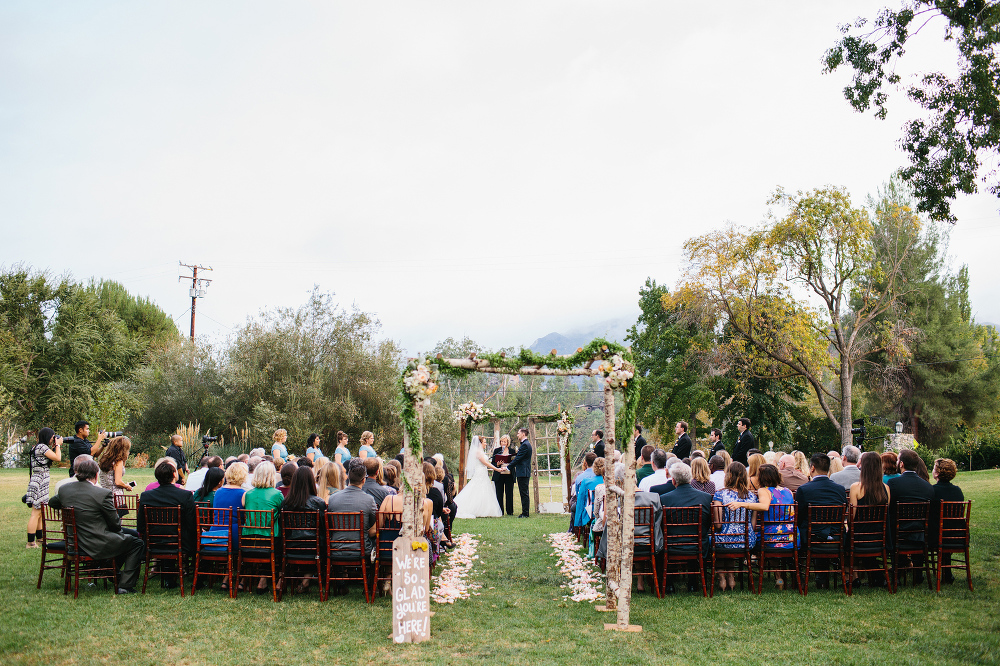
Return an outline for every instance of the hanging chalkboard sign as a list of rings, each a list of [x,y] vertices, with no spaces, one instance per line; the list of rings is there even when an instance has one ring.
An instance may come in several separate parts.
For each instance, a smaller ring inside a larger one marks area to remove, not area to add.
[[[393,543],[392,557],[393,631],[392,637],[395,643],[421,642],[430,639],[429,581],[430,557],[428,541],[424,538],[414,539],[407,537],[399,537]]]

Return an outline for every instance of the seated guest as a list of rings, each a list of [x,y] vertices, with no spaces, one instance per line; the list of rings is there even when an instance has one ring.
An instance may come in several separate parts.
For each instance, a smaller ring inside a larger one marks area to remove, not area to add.
[[[379,482],[378,478],[381,467],[381,461],[376,457],[362,458],[367,476],[362,489],[374,499],[376,506],[379,506],[386,496],[389,494],[385,487]],[[442,484],[441,492],[442,502],[444,496]]]
[[[456,485],[453,477],[449,471],[442,457],[435,466],[437,476],[443,485],[445,490],[444,499],[444,507],[442,519],[444,526],[445,541],[442,542],[450,549],[454,547],[451,530],[454,518],[457,513],[458,507],[454,500],[456,492]],[[395,493],[394,489],[386,485],[385,488],[391,494]],[[380,473],[384,474],[386,468],[382,465]]]
[[[574,478],[571,486],[570,495],[570,506],[569,510],[571,518],[570,532],[572,532],[574,527],[582,526],[576,522],[579,508],[578,503],[580,498],[579,491],[580,484],[588,479],[593,478],[594,474],[592,468],[593,463],[598,457],[594,452],[588,452],[584,457],[582,464],[582,471],[578,472]],[[586,495],[582,498],[586,501]]]
[[[830,480],[827,476],[830,468],[830,456],[822,453],[814,453],[810,459],[810,472],[811,480],[799,487],[795,494],[798,513],[797,517],[801,538],[801,544],[805,545],[812,536],[822,540],[833,542],[843,539],[843,530],[829,525],[818,526],[813,532],[809,524],[809,513],[808,509],[809,505],[830,506],[846,504],[846,494],[843,487]],[[816,574],[816,588],[829,588],[829,573],[822,571]],[[829,560],[820,560],[821,564],[828,566]]]
[[[226,469],[223,487],[216,491],[212,503],[213,508],[226,509],[231,509],[231,541],[233,552],[237,549],[239,537],[238,522],[238,509],[243,508],[243,497],[246,491],[242,487],[248,475],[248,469],[245,463],[237,461],[232,464]]]
[[[594,516],[594,507],[589,495],[592,491],[596,492],[596,488],[605,483],[604,473],[607,465],[604,458],[596,458],[591,468],[591,476],[580,484],[576,506],[576,515],[574,524],[580,527],[591,524]]]
[[[836,472],[833,471],[833,464],[831,467],[830,479],[846,489],[850,489],[852,485],[860,479],[860,472],[858,464],[861,454],[859,447],[848,445],[844,447],[842,454],[843,470]]]
[[[636,470],[636,479],[637,483],[641,483],[642,480],[654,473],[654,468],[652,465],[652,456],[654,449],[653,445],[645,444],[640,452],[640,458],[643,464]]]
[[[154,471],[162,462],[168,461],[172,463],[176,468],[176,460],[171,457],[162,457],[155,462],[153,466]],[[160,485],[159,481],[155,480],[155,475],[154,480],[143,489],[146,491],[152,490],[159,487]]]
[[[223,462],[222,458],[218,456],[209,456],[207,455],[202,458],[200,467],[189,475],[184,485],[185,489],[195,493],[203,484],[205,475],[208,469],[215,468],[222,468]]]
[[[208,469],[204,476],[202,485],[194,494],[193,498],[195,502],[207,502],[210,507],[214,499],[214,495],[217,490],[221,488],[225,481],[225,473],[221,467],[213,467]]]
[[[157,488],[142,492],[138,500],[137,511],[137,529],[145,538],[151,553],[157,553],[157,537],[163,535],[149,529],[146,523],[145,507],[181,507],[180,515],[182,546],[183,554],[193,555],[196,547],[196,509],[192,493],[174,485],[179,479],[177,467],[167,462],[161,462],[154,470],[155,477],[160,484]],[[178,586],[176,576],[163,575],[162,579],[164,587],[171,588]],[[166,534],[175,534],[174,530],[166,530]]]
[[[691,460],[698,458],[706,459],[705,453],[700,450],[696,449],[692,451],[691,456]]]
[[[748,463],[747,468],[751,490],[757,490],[759,486],[758,485],[757,473],[761,465],[766,462],[764,456],[759,453],[748,454]]]
[[[391,495],[396,495],[399,491],[399,484],[398,469],[395,465],[389,464],[383,465],[382,472],[386,491]]]
[[[710,480],[715,486],[717,491],[725,486],[725,471],[726,467],[725,458],[720,454],[715,454],[709,460],[710,476]]]
[[[121,527],[120,518],[114,504],[112,492],[97,485],[97,480],[100,469],[96,460],[85,460],[78,462],[74,461],[77,483],[69,483],[60,487],[57,495],[51,498],[49,503],[52,508],[61,510],[66,507],[74,507],[79,548],[93,559],[114,559],[119,572],[118,593],[134,593],[146,547],[136,532]]]
[[[394,458],[386,463],[386,468],[391,468],[394,470],[395,474],[391,477],[387,475],[386,480],[386,484],[394,489],[398,495],[399,493],[403,477],[402,468],[402,464]],[[394,478],[394,480],[390,480],[390,478]]]
[[[767,464],[771,464],[776,466],[779,454],[771,450],[770,450],[763,453],[764,461]]]
[[[588,545],[588,558],[592,558],[594,555],[595,544],[600,545],[605,527],[605,521],[606,517],[604,512],[606,493],[606,484],[602,482],[595,487],[591,512],[592,516],[590,539]],[[607,472],[605,459],[601,458],[594,460],[594,469],[598,467],[597,460],[601,461],[599,468],[600,474],[603,478]],[[622,481],[625,474],[624,465],[620,464]],[[616,466],[616,473],[619,467]]]
[[[803,452],[796,450],[792,452],[795,462],[795,469],[808,478],[810,473],[810,463]]]
[[[838,455],[830,458],[831,463],[830,468],[828,475],[838,474],[844,470],[844,467],[841,456],[838,453]]]
[[[634,504],[635,508],[646,507],[652,508],[652,516],[654,529],[653,540],[653,548],[655,553],[661,553],[663,548],[662,517],[662,511],[659,496],[651,492],[635,491]],[[649,525],[642,525],[636,524],[634,528],[634,543],[638,546],[648,546],[650,542]],[[620,487],[624,484],[625,472],[625,464],[615,464],[615,483]],[[602,558],[606,558],[607,544],[603,538],[597,555]],[[638,576],[638,591],[645,591],[644,576]]]
[[[639,491],[649,491],[653,486],[657,486],[666,483],[668,479],[667,473],[665,468],[667,463],[667,456],[665,451],[661,449],[656,449],[651,455],[650,459],[653,471],[639,482]]]
[[[314,461],[307,456],[303,457],[295,458],[295,464],[300,467],[314,468]]]
[[[663,470],[663,478],[665,478],[665,482],[655,485],[649,487],[648,492],[651,492],[657,495],[661,495],[667,493],[672,492],[675,488],[668,470],[675,464],[681,462],[675,457],[667,456],[665,463],[665,467]]]
[[[377,507],[372,496],[364,491],[363,487],[367,477],[365,462],[359,458],[353,458],[348,465],[348,485],[342,490],[330,496],[327,510],[331,512],[355,512],[360,511],[364,513],[365,540],[364,546],[366,554],[370,553],[373,547],[372,539],[376,532],[375,522]],[[334,544],[334,550],[344,550],[345,559],[350,559],[358,555],[358,550],[341,545]],[[350,533],[335,533],[330,536],[343,539],[349,538]],[[403,503],[400,497],[400,509]]]
[[[670,469],[670,477],[676,490],[660,495],[660,502],[665,513],[668,508],[674,507],[678,508],[696,506],[701,506],[703,545],[706,553],[709,546],[712,495],[695,488],[692,483],[692,469],[683,463],[674,463]],[[694,535],[692,528],[676,527],[667,523],[667,535],[673,536]],[[699,579],[698,574],[689,574],[688,581],[688,591],[693,592],[698,589]],[[700,462],[704,467],[706,478],[708,467],[703,458],[695,458],[693,462]],[[677,548],[679,553],[687,549],[694,549],[693,544],[689,546],[681,544]],[[673,585],[669,583],[666,587],[668,592],[673,591]]]
[[[271,462],[262,461],[255,468],[252,480],[252,489],[243,495],[243,508],[249,510],[270,511],[273,525],[273,531],[275,538],[280,537],[280,526],[277,520],[283,501],[284,497],[275,487],[275,468]],[[266,521],[262,527],[247,527],[242,530],[244,534],[268,534],[268,525]],[[257,588],[258,593],[265,593],[268,588],[268,578],[262,576],[258,582]]]
[[[692,478],[690,482],[691,487],[702,492],[706,493],[711,497],[716,491],[716,485],[710,480],[711,472],[708,463],[704,457],[693,457],[690,467],[692,474]]]
[[[898,455],[898,467],[900,475],[887,481],[890,496],[889,517],[889,529],[891,534],[895,534],[897,529],[895,512],[897,503],[933,502],[934,490],[930,483],[918,475],[919,467],[927,468],[917,453],[909,449],[902,449]],[[913,532],[901,545],[908,548],[919,548],[927,539],[926,533]],[[919,524],[914,521],[907,521],[899,525],[899,529],[910,530],[916,529]],[[914,573],[913,584],[918,585],[923,582],[923,572],[919,570]],[[912,563],[918,567],[923,565],[923,555],[915,555]]]
[[[959,502],[964,501],[964,495],[960,487],[951,483],[957,474],[957,466],[951,459],[939,458],[934,461],[933,470],[933,477],[938,482],[932,486],[934,492],[931,507],[929,526],[930,539],[936,544],[939,537],[941,507],[940,502]],[[954,583],[954,577],[951,569],[946,568],[942,570],[941,583],[950,584]],[[951,564],[951,553],[941,553],[942,563],[947,566]],[[946,519],[946,528],[950,529],[961,525],[953,526],[947,523],[955,522],[962,523],[956,519]]]
[[[333,461],[329,461],[317,471],[316,476],[317,496],[327,502],[329,497],[343,488],[343,466]]]
[[[781,477],[781,485],[788,489],[794,495],[798,488],[809,481],[808,476],[799,471],[796,467],[795,457],[791,454],[783,454],[778,461],[778,466]]]
[[[432,534],[430,538],[440,554],[440,546],[452,546],[445,537],[444,522],[445,515],[451,511],[446,505],[445,495],[442,491],[444,474],[442,469],[429,462],[424,462],[424,475],[430,478],[431,484],[426,491],[426,497],[432,501]]]
[[[283,464],[279,473],[281,480],[280,484],[276,485],[276,489],[286,498],[290,490],[291,483],[294,476],[299,467],[297,463],[289,460]]]
[[[298,467],[292,480],[289,491],[282,505],[282,511],[301,511],[308,512],[315,511],[320,512],[317,522],[311,522],[312,529],[299,529],[286,531],[284,539],[310,539],[315,537],[317,530],[322,523],[327,507],[327,502],[318,496],[312,471],[307,467]],[[311,578],[308,578],[299,585],[296,591],[298,593],[307,592]],[[301,546],[297,546],[297,553],[300,557],[303,553]]]
[[[712,504],[714,511],[715,537],[715,547],[721,549],[738,549],[743,547],[746,531],[740,522],[747,517],[747,509],[729,505],[741,502],[758,502],[757,493],[750,489],[748,472],[742,463],[732,462],[727,469],[723,488],[715,493]],[[735,576],[733,572],[728,573],[720,572],[717,577],[720,590],[735,589]],[[757,534],[751,525],[749,531],[749,546],[752,550],[756,546]],[[736,566],[731,560],[723,560],[723,567],[727,561],[732,566]]]
[[[889,488],[882,480],[882,461],[880,455],[871,451],[861,454],[858,467],[859,473],[859,480],[851,485],[849,496],[849,505],[854,506],[880,505],[887,506],[889,502]],[[868,572],[869,587],[880,587],[885,585],[884,576],[875,570]],[[861,558],[862,568],[873,568],[872,558]],[[861,581],[852,581],[852,585],[857,585]],[[864,528],[859,527],[859,535]],[[845,451],[844,458],[849,455]]]
[[[759,489],[757,490],[758,502],[733,502],[728,508],[746,508],[759,512],[766,512],[768,523],[762,526],[761,533],[769,535],[788,535],[787,538],[772,536],[767,539],[768,548],[795,548],[797,544],[794,539],[795,525],[794,520],[782,523],[784,516],[775,505],[794,505],[794,494],[781,484],[781,476],[776,466],[764,463],[758,470]],[[779,574],[774,582],[780,590],[785,585]],[[793,507],[791,516],[795,516]]]

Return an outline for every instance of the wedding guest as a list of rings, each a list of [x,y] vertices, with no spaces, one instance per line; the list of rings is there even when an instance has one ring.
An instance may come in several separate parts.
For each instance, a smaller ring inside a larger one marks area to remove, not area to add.
[[[594,544],[600,544],[603,533],[605,529],[605,521],[606,519],[604,511],[606,494],[606,486],[603,478],[606,471],[606,462],[604,458],[596,458],[592,467],[595,476],[601,476],[601,481],[595,488],[592,509],[593,521],[591,527],[591,534],[592,538],[588,547],[588,557],[592,557],[594,553]],[[624,480],[624,465],[622,465],[622,477]],[[597,461],[601,461],[599,465]]]
[[[168,462],[162,462],[154,469],[154,474],[160,485],[155,489],[142,492],[138,499],[137,510],[137,530],[145,539],[152,553],[156,553],[155,542],[157,536],[170,535],[171,531],[176,535],[176,528],[168,529],[154,527],[146,524],[145,507],[180,507],[181,540],[182,552],[186,555],[194,555],[196,543],[196,525],[197,515],[195,501],[191,492],[175,485],[179,479],[179,472],[177,466]],[[176,575],[163,574],[161,578],[163,586],[169,589],[175,588],[178,584]]]
[[[781,475],[781,484],[794,494],[797,489],[809,480],[807,476],[796,469],[795,457],[791,454],[783,454],[778,460],[778,468]]]
[[[673,491],[675,487],[669,473],[669,469],[675,464],[679,462],[677,458],[668,453],[664,452],[665,454],[664,467],[657,469],[658,480],[662,479],[662,483],[658,483],[654,485],[650,485],[644,488],[638,490],[651,492],[657,495],[668,493]],[[653,477],[648,477],[644,481],[648,481]],[[654,451],[654,458],[657,456]],[[658,462],[654,463],[658,466]]]
[[[156,460],[152,467],[154,470],[161,463],[165,461],[170,462],[176,465],[176,462],[174,458],[165,456]],[[160,486],[154,475],[154,480],[147,485],[143,490],[144,491],[152,490]],[[200,488],[200,484],[198,487]],[[203,474],[202,479],[203,481]]]
[[[889,531],[895,535],[896,529],[895,507],[899,503],[933,502],[934,497],[934,490],[930,483],[919,476],[917,470],[922,462],[921,458],[914,450],[904,449],[899,452],[897,465],[900,473],[896,478],[890,479],[887,483],[890,495],[889,522]],[[917,534],[911,534],[910,538],[906,540],[905,546],[919,548],[927,538],[926,533],[922,537]],[[918,585],[923,582],[923,572],[919,570],[914,573],[913,584]],[[923,566],[923,555],[917,555],[912,558],[915,566]],[[907,522],[900,527],[909,530],[914,529],[915,523]]]
[[[830,458],[831,464],[829,474],[831,475],[838,474],[844,470],[844,466],[841,458],[839,454],[836,456]]]
[[[370,555],[373,548],[373,541],[377,528],[376,522],[377,506],[372,496],[362,490],[367,477],[367,471],[362,460],[354,459],[347,466],[347,484],[344,489],[330,496],[327,509],[328,512],[354,512],[361,511],[364,515],[364,547],[366,556]],[[347,544],[338,544],[335,540],[345,540],[356,537],[356,532],[341,532],[333,531],[329,536],[334,551],[343,554],[343,559],[356,559],[359,553],[356,548]],[[347,594],[347,587],[342,583],[335,588],[334,595]],[[399,499],[399,511],[402,511],[402,496],[387,496],[386,501]]]
[[[765,458],[759,453],[755,453],[748,456],[748,464],[747,468],[749,477],[749,481],[751,490],[757,490],[758,484],[757,474],[761,465],[765,463]]]
[[[569,505],[570,523],[570,528],[568,531],[572,533],[576,527],[582,527],[576,523],[576,518],[579,498],[579,487],[581,483],[594,476],[592,467],[597,458],[596,454],[589,452],[585,454],[581,467],[581,471],[577,471],[571,484]]]
[[[274,442],[271,449],[271,454],[273,458],[275,465],[279,466],[285,462],[289,456],[286,445],[287,437],[287,431],[284,429],[277,429],[272,436]],[[264,453],[261,450],[261,455]]]
[[[882,461],[880,455],[874,452],[865,452],[860,455],[858,467],[859,479],[850,486],[849,493],[849,505],[854,506],[880,505],[888,506],[890,497],[888,485],[882,481]],[[868,573],[869,587],[881,587],[885,585],[884,575],[879,572],[873,571]],[[872,568],[871,558],[862,558],[860,562],[863,568]],[[852,581],[852,585],[857,585],[861,581]],[[859,527],[859,534],[865,528]]]
[[[384,472],[386,475],[386,485],[399,493],[403,477],[402,470],[402,465],[395,459],[387,461]],[[389,472],[390,468],[393,472]]]
[[[898,458],[895,452],[888,451],[881,454],[881,459],[883,467],[883,482],[887,483],[890,479],[898,477],[899,475],[897,467]]]
[[[445,499],[444,494],[438,486],[443,484],[438,478],[438,469],[431,463],[425,461],[423,469],[426,481],[431,482],[426,491],[426,497],[432,501],[432,532],[429,538],[439,554],[442,545],[449,546],[444,533],[444,514],[451,511],[445,505]]]
[[[317,496],[327,502],[329,497],[343,488],[343,469],[341,465],[333,461],[329,461],[317,471]]]
[[[295,464],[299,467],[307,467],[312,469],[316,468],[313,462],[307,455],[303,457],[299,457],[294,460]]]
[[[940,502],[964,502],[964,495],[960,487],[951,483],[957,474],[957,466],[951,459],[939,458],[934,461],[933,468],[933,478],[938,482],[932,486],[934,494],[931,506],[929,525],[929,532],[932,544],[936,544],[940,535],[941,513]],[[942,584],[954,584],[954,576],[951,568],[943,568],[941,580]],[[941,553],[942,563],[945,567],[951,564],[951,553]],[[956,519],[945,519],[947,529],[959,526],[949,524],[955,522],[960,524],[963,521]]]
[[[591,476],[580,484],[576,509],[576,516],[575,523],[581,527],[592,523],[594,515],[594,506],[590,496],[591,491],[596,492],[597,487],[605,483],[604,475],[608,465],[604,458],[596,458],[591,469]]]
[[[729,465],[734,460],[727,450],[723,449],[717,454],[723,458],[724,464],[723,471],[727,470]],[[723,483],[717,483],[717,487],[722,487]]]
[[[311,433],[307,439],[306,458],[315,465],[320,457],[322,457],[321,442],[321,437],[316,433]]]
[[[377,454],[373,446],[374,442],[374,434],[369,431],[364,431],[361,436],[359,451],[359,455],[362,459],[371,458],[376,458]]]
[[[716,491],[716,487],[714,483],[711,479],[711,472],[708,462],[702,457],[694,457],[690,465],[692,476],[690,483],[692,488],[701,492],[707,493],[710,497],[714,495]]]
[[[223,462],[221,457],[217,456],[209,456],[207,455],[202,458],[199,468],[188,475],[183,487],[187,490],[194,492],[198,490],[203,484],[206,473],[209,468],[222,468]]]
[[[777,461],[780,455],[772,450],[770,450],[763,453],[764,461],[767,464],[771,464],[777,466]]]
[[[99,486],[112,491],[117,506],[122,506],[118,498],[123,497],[125,492],[132,489],[131,485],[123,479],[125,464],[129,455],[131,444],[130,438],[124,436],[120,436],[111,439],[102,451],[98,460],[100,469]],[[120,514],[123,509],[119,509]]]
[[[49,499],[50,468],[53,461],[57,462],[61,461],[61,449],[63,438],[56,436],[53,429],[46,427],[40,430],[38,434],[38,441],[29,453],[30,475],[25,502],[31,510],[27,525],[27,548],[38,548],[37,538],[42,538],[42,518],[43,504],[48,503]]]
[[[831,465],[831,480],[849,490],[852,485],[860,479],[860,472],[858,464],[861,455],[861,451],[858,447],[851,445],[846,445],[843,449],[842,455],[843,465],[843,470],[836,472],[833,471],[833,465]]]
[[[668,508],[701,506],[703,545],[706,553],[709,546],[712,495],[694,487],[692,469],[684,463],[674,463],[669,469],[670,477],[675,487],[674,491],[660,495],[660,502],[665,514]],[[697,535],[696,528],[668,526],[666,536]],[[696,592],[700,581],[699,574],[688,574],[688,592]],[[704,468],[705,478],[708,478],[708,466],[703,458],[695,458],[693,462],[700,462]],[[677,546],[678,552],[695,549],[693,544],[689,546]],[[673,591],[673,584],[667,584],[666,589],[668,593]],[[674,552],[672,547],[670,553]]]
[[[379,459],[374,456],[369,458],[360,458],[366,471],[367,478],[363,486],[363,490],[374,498],[376,505],[380,505],[384,498],[389,494],[383,485],[379,483],[378,478],[381,465]]]
[[[651,460],[654,449],[654,447],[650,445],[646,445],[640,453],[640,458],[643,464],[636,470],[636,482],[639,483],[648,476],[652,475],[654,471]]]
[[[276,489],[281,492],[283,496],[287,497],[294,476],[299,467],[296,462],[288,461],[282,465],[280,472],[280,483],[276,485]]]
[[[639,485],[639,491],[648,491],[654,486],[658,486],[666,483],[669,479],[666,468],[667,464],[667,455],[665,451],[661,449],[656,449],[652,454],[650,459],[653,472],[644,478]]]
[[[275,471],[274,466],[271,462],[263,461],[256,466],[253,475],[252,482],[253,488],[245,493],[242,499],[243,507],[247,510],[253,510],[270,511],[273,524],[273,530],[275,538],[280,537],[280,525],[278,521],[278,514],[281,509],[284,497],[275,487]],[[244,533],[253,534],[268,534],[267,527],[244,527]],[[259,579],[256,591],[262,594],[268,590],[268,578],[263,576]],[[307,469],[308,474],[312,474],[311,469]]]
[[[845,505],[847,498],[843,488],[829,479],[830,459],[828,455],[823,453],[814,453],[810,459],[810,474],[811,480],[798,488],[795,494],[797,509],[797,517],[802,545],[806,544],[811,535],[829,541],[835,541],[843,539],[843,529],[826,525],[819,526],[814,531],[809,524],[809,512],[808,507],[812,505],[829,506]],[[816,588],[829,588],[829,575],[825,570],[816,573]],[[830,560],[819,560],[821,566],[828,566]]]
[[[696,449],[692,452],[691,457],[692,461],[695,458],[701,458],[707,461],[707,457],[703,451]]]
[[[320,512],[317,521],[308,520],[309,527],[304,529],[288,530],[285,534],[285,539],[302,540],[314,538],[317,530],[323,523],[328,502],[318,496],[313,473],[308,467],[299,467],[294,474],[289,491],[281,507],[283,511]],[[302,593],[306,592],[313,577],[307,577],[296,589],[296,593]],[[309,555],[300,544],[296,544],[298,556]]]
[[[207,470],[203,480],[202,486],[194,493],[193,500],[196,502],[206,502],[211,506],[216,492],[223,486],[225,474],[221,467],[214,467]]]
[[[773,537],[767,541],[769,547],[793,549],[797,546],[793,537],[795,530],[794,518],[787,522],[779,522],[783,517],[774,506],[781,505],[794,505],[794,494],[781,484],[781,473],[775,465],[764,463],[758,470],[758,500],[746,502],[738,501],[730,504],[729,508],[745,508],[758,512],[766,513],[768,523],[761,528],[761,533],[769,535],[790,535],[785,539]],[[779,589],[783,589],[784,582],[780,575],[776,575],[775,584]]]
[[[636,508],[648,507],[652,509],[652,517],[654,532],[651,537],[648,524],[635,524],[634,535],[636,545],[649,544],[652,537],[653,549],[655,554],[661,553],[663,549],[662,514],[662,509],[659,496],[653,493],[636,490],[634,497],[634,504]],[[626,470],[624,464],[619,463],[614,466],[615,482],[620,488],[624,483]],[[597,553],[598,557],[605,558],[607,547],[606,540],[602,539]],[[638,576],[637,588],[641,591],[645,591],[645,576]]]
[[[212,508],[227,508],[231,510],[231,542],[233,554],[237,551],[239,534],[238,525],[238,509],[243,508],[243,497],[246,491],[243,486],[248,476],[248,469],[245,463],[238,461],[230,465],[225,472],[225,484],[214,494]]]
[[[715,547],[724,549],[743,548],[745,530],[741,523],[731,521],[743,521],[747,515],[747,509],[736,506],[730,509],[730,504],[742,502],[758,502],[758,496],[750,487],[748,474],[743,464],[738,462],[732,462],[726,470],[723,488],[714,494],[712,504],[714,513],[715,533]],[[731,571],[718,573],[719,590],[735,589],[735,574]],[[751,527],[749,531],[749,543],[751,550],[756,546],[757,534]],[[729,560],[723,560],[723,566],[735,566],[735,563]]]
[[[810,463],[803,452],[797,450],[792,453],[795,461],[795,469],[808,478],[810,473]]]
[[[342,431],[337,431],[337,446],[335,450],[334,460],[342,464],[347,470],[352,457],[348,447],[349,441],[348,435]]]
[[[718,454],[712,456],[709,461],[710,475],[710,480],[715,486],[717,490],[724,487],[725,479],[725,460],[722,455]]]

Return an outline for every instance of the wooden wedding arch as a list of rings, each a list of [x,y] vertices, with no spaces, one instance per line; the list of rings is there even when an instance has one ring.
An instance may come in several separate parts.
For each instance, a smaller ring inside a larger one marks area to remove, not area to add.
[[[630,349],[602,339],[596,339],[571,355],[559,356],[554,349],[548,356],[524,349],[509,358],[505,353],[472,355],[467,358],[445,358],[440,354],[435,358],[410,359],[399,380],[404,442],[404,477],[402,487],[404,505],[402,538],[416,538],[421,534],[421,508],[424,497],[422,431],[423,411],[438,388],[438,379],[442,374],[459,378],[477,372],[495,374],[549,376],[598,376],[604,379],[605,438],[610,450],[616,449],[616,431],[623,431],[626,444],[622,460],[626,470],[623,487],[615,486],[613,472],[606,474],[607,495],[605,536],[608,540],[606,570],[606,602],[602,609],[617,612],[617,622],[604,625],[606,629],[629,630],[634,530],[634,496],[636,484],[634,444],[630,436],[635,420],[638,393],[634,376],[633,356]],[[616,414],[615,392],[623,396],[623,408]]]

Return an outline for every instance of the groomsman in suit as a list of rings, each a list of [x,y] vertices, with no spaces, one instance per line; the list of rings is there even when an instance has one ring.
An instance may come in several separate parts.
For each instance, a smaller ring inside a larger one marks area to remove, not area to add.
[[[756,440],[749,429],[751,424],[749,418],[743,417],[738,420],[737,425],[740,434],[734,449],[732,456],[733,461],[742,463],[745,467],[748,463],[747,457],[749,450],[757,448]]]
[[[641,450],[648,444],[642,435],[642,428],[640,425],[636,424],[634,428],[634,448],[637,461],[641,456]]]
[[[726,450],[725,444],[722,441],[722,431],[717,428],[713,428],[708,437],[709,443],[711,447],[708,457],[709,459],[721,451]]]
[[[594,453],[599,457],[606,457],[605,444],[603,440],[604,434],[602,430],[594,430],[592,434],[592,441]]]
[[[692,446],[692,441],[688,434],[688,424],[684,421],[680,421],[675,426],[675,433],[678,437],[673,448],[672,453],[680,460],[690,457]]]
[[[515,476],[517,482],[521,503],[522,511],[518,518],[528,518],[530,514],[530,505],[528,489],[528,481],[531,475],[532,455],[533,450],[528,438],[528,430],[520,427],[518,434],[520,445],[514,457],[507,466]]]

